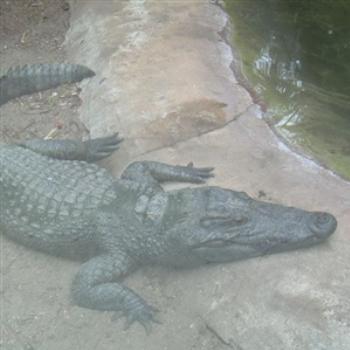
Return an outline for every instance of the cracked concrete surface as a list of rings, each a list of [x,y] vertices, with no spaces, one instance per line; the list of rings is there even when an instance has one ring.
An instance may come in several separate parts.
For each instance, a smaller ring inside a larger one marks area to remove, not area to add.
[[[81,60],[88,65],[97,68],[98,77],[89,83],[82,95],[83,99],[90,102],[82,106],[81,115],[83,120],[94,135],[104,134],[113,130],[119,130],[124,136],[126,140],[124,149],[126,161],[141,153],[171,145],[221,127],[236,118],[252,104],[248,94],[237,82],[229,66],[232,59],[231,50],[223,41],[219,33],[225,25],[226,20],[219,8],[200,1],[140,1],[132,0],[127,2],[111,1],[101,3],[97,1],[79,2],[72,14],[72,25],[66,39],[72,58]]]
[[[194,270],[167,270],[148,268],[139,271],[128,278],[127,283],[161,311],[162,326],[157,324],[149,337],[139,325],[123,332],[121,322],[111,322],[111,314],[81,309],[69,303],[69,287],[72,277],[79,267],[77,263],[42,255],[17,246],[3,260],[20,272],[21,282],[10,290],[13,310],[23,309],[23,313],[12,317],[6,332],[14,332],[24,345],[26,339],[35,350],[58,349],[89,349],[216,350],[273,350],[277,349],[344,350],[350,348],[350,231],[350,185],[312,162],[291,152],[257,116],[259,112],[247,93],[237,82],[230,68],[232,57],[231,49],[219,34],[225,27],[227,18],[220,8],[206,0],[172,1],[91,1],[77,0],[72,2],[71,27],[66,37],[66,47],[73,61],[88,65],[98,73],[94,79],[82,83],[80,116],[94,136],[120,131],[125,141],[118,153],[103,164],[117,175],[131,160],[142,159],[156,160],[176,164],[186,164],[192,160],[197,166],[215,166],[216,177],[210,180],[210,184],[248,192],[251,196],[311,210],[331,211],[339,220],[339,228],[329,242],[314,248],[217,266],[207,266]],[[7,265],[5,280],[12,281],[16,276]],[[26,301],[22,299],[23,290],[27,290]]]

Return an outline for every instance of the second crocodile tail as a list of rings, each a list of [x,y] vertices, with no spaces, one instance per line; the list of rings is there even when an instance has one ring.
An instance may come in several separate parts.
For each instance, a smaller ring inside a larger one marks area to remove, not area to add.
[[[4,104],[14,98],[24,95],[56,87],[61,84],[78,82],[84,79],[95,75],[95,73],[90,69],[82,65],[61,63],[59,64],[34,64],[14,67],[9,69],[6,74],[0,77],[0,105]]]

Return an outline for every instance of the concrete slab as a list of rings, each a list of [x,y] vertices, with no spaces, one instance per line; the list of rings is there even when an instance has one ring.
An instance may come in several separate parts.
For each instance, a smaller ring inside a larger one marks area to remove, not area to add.
[[[130,155],[124,159],[129,160],[135,155],[191,138],[223,126],[243,113],[251,103],[248,93],[237,83],[229,66],[232,60],[232,53],[219,34],[224,27],[226,19],[219,8],[202,1],[132,1],[127,2],[113,1],[104,2],[102,7],[100,1],[77,2],[72,11],[72,25],[66,38],[68,53],[75,59],[96,69],[97,78],[90,82],[81,97],[90,102],[83,105],[81,111],[82,118],[93,135],[105,134],[113,130],[119,130],[126,139],[123,151]]]

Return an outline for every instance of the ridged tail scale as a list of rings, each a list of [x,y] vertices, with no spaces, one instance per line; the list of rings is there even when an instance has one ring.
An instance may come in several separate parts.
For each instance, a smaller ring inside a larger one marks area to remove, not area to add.
[[[14,67],[9,69],[6,74],[0,77],[0,105],[4,104],[14,98],[24,95],[56,87],[62,84],[78,82],[85,78],[91,77],[95,75],[93,71],[84,66],[76,64],[34,64]]]

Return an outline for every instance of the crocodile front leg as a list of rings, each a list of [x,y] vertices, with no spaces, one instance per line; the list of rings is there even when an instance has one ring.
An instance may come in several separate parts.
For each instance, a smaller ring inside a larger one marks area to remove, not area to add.
[[[99,160],[109,156],[112,153],[119,148],[119,144],[123,141],[118,136],[117,132],[116,134],[106,137],[84,141],[74,140],[49,140],[37,139],[25,141],[19,144],[19,146],[29,149],[37,153],[53,158],[67,160],[78,160],[91,162]]]
[[[140,162],[135,162],[129,165],[122,174],[121,178],[151,185],[167,181],[179,182],[204,183],[209,178],[214,176],[212,172],[214,168],[210,167],[200,168],[195,168],[192,163],[186,166],[174,166],[158,162],[148,161],[138,161]]]
[[[131,259],[121,254],[117,256],[107,255],[95,257],[82,265],[73,283],[72,292],[73,298],[77,305],[82,307],[104,311],[114,311],[121,312],[125,315],[127,320],[125,328],[127,328],[136,321],[140,322],[148,333],[151,329],[151,322],[158,322],[154,317],[157,310],[146,303],[143,299],[130,289],[117,282],[133,269],[133,264]]]

